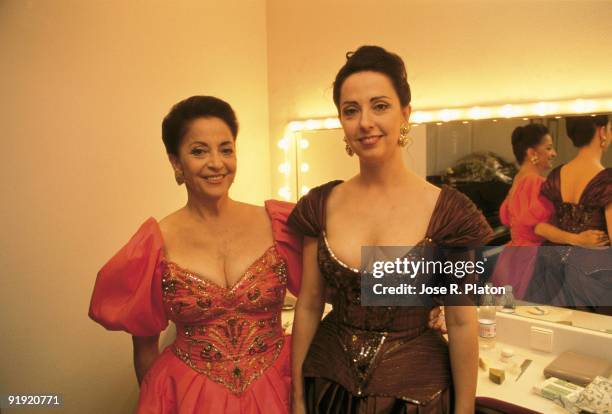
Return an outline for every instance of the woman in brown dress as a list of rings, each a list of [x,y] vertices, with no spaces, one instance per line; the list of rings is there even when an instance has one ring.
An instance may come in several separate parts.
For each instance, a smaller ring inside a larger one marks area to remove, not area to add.
[[[602,230],[602,240],[608,239],[612,233],[612,168],[604,168],[601,162],[603,154],[608,148],[612,140],[612,123],[609,115],[579,116],[566,118],[567,135],[579,152],[571,161],[554,169],[549,175],[541,190],[541,194],[553,203],[554,211],[550,222],[560,229],[572,233],[578,233],[590,230]],[[534,276],[527,293],[526,299],[534,302],[576,307],[611,313],[612,297],[612,252],[610,248],[591,249],[574,246],[555,246],[551,243],[540,248]]]
[[[334,83],[334,99],[345,135],[347,154],[359,157],[360,173],[346,182],[333,181],[312,190],[300,200],[289,219],[289,225],[304,235],[302,288],[298,300],[294,322],[292,346],[293,413],[450,413],[474,413],[478,351],[476,309],[472,306],[446,306],[446,321],[449,337],[448,346],[439,332],[428,328],[427,324],[430,307],[361,307],[359,270],[361,246],[389,245],[418,246],[472,246],[480,244],[491,235],[491,230],[484,218],[466,197],[449,187],[436,188],[405,167],[402,157],[402,148],[409,139],[410,92],[403,61],[396,55],[374,46],[364,46],[348,56]],[[333,311],[321,322],[325,288],[331,286]]]

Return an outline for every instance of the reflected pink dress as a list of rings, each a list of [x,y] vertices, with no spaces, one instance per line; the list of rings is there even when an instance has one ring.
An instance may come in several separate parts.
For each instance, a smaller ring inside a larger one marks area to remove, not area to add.
[[[222,287],[164,258],[164,246],[158,223],[152,218],[148,219],[131,239],[98,273],[89,311],[89,316],[109,330],[123,330],[135,336],[153,336],[165,329],[170,319],[177,325],[177,339],[162,352],[150,368],[142,382],[137,412],[161,414],[222,413],[288,413],[290,405],[290,338],[284,335],[281,322],[281,311],[287,287],[298,294],[301,270],[301,238],[293,234],[285,224],[294,204],[268,200],[265,205],[272,224],[274,244],[249,266],[235,285],[229,288]]]
[[[540,194],[540,189],[546,178],[534,174],[521,177],[512,193],[507,196],[500,208],[500,218],[503,224],[510,228],[511,240],[506,246],[498,259],[491,281],[496,286],[512,285],[515,298],[522,299],[532,277],[537,254],[537,248],[545,239],[535,234],[534,229],[537,224],[544,222],[548,222],[554,210],[552,203]]]

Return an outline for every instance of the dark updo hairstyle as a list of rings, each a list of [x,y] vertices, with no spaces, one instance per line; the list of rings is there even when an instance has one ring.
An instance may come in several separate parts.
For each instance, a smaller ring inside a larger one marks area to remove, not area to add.
[[[512,146],[515,157],[519,165],[523,163],[526,157],[528,148],[534,148],[541,143],[545,135],[549,134],[549,131],[547,127],[541,124],[534,123],[515,128],[512,134]]]
[[[398,55],[387,51],[384,48],[376,46],[362,46],[354,52],[348,52],[346,55],[347,61],[337,74],[333,86],[333,100],[340,113],[340,93],[342,85],[349,76],[355,73],[366,71],[371,71],[380,73],[386,75],[390,80],[399,98],[402,107],[407,106],[411,100],[411,94],[404,62]]]
[[[575,147],[579,148],[590,144],[595,135],[597,128],[606,126],[609,121],[609,115],[598,115],[594,116],[576,116],[566,117],[566,132]]]
[[[178,149],[181,141],[188,129],[191,122],[198,118],[211,118],[213,117],[221,119],[230,129],[234,139],[236,139],[238,131],[238,123],[233,109],[228,103],[218,98],[211,96],[193,96],[175,104],[171,109],[162,122],[162,137],[167,153],[178,156]]]

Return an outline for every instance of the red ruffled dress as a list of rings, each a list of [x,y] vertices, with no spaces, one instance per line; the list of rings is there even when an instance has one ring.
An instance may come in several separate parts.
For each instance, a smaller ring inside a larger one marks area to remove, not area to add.
[[[503,224],[510,228],[511,240],[505,247],[498,259],[491,281],[496,286],[512,285],[514,296],[519,299],[523,298],[532,278],[539,245],[546,240],[534,233],[536,224],[548,222],[554,211],[554,206],[549,200],[540,194],[541,187],[545,181],[544,177],[533,174],[522,177],[517,183],[512,195],[508,195],[500,207],[500,218]]]
[[[176,324],[177,339],[160,354],[142,381],[137,412],[161,414],[178,413],[287,413],[290,408],[290,338],[283,333],[281,315],[286,288],[297,295],[301,273],[301,237],[295,235],[285,224],[294,204],[267,200],[265,207],[272,224],[274,243],[245,272],[234,286],[227,288],[219,286],[164,258],[164,244],[158,224],[154,218],[148,219],[131,239],[99,272],[90,304],[89,316],[109,330],[122,330],[136,336],[153,336],[164,330],[170,320]]]

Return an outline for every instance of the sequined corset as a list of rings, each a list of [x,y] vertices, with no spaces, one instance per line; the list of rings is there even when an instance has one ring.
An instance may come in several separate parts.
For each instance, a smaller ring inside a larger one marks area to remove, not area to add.
[[[328,243],[323,232],[318,244],[318,262],[321,273],[332,293],[331,298],[335,320],[348,326],[369,331],[389,332],[394,331],[406,331],[427,325],[430,308],[415,308],[392,306],[361,306],[361,276],[359,271],[345,264],[335,256]]]
[[[361,293],[360,274],[358,269],[351,268],[334,255],[323,232],[318,242],[318,259],[319,267],[328,287],[331,288],[331,299],[333,310],[324,321],[319,329],[322,337],[328,329],[340,342],[343,350],[349,358],[356,387],[353,391],[360,395],[366,389],[376,365],[387,353],[392,352],[426,331],[430,308],[415,308],[392,306],[361,306]]]
[[[164,306],[170,319],[176,323],[177,337],[172,346],[175,355],[194,370],[225,386],[235,394],[240,394],[276,360],[284,343],[284,337],[280,318],[287,279],[287,266],[273,245],[252,264],[233,287],[227,289],[207,280],[167,260],[162,281]]]
[[[574,233],[579,233],[586,230],[606,230],[605,211],[601,206],[593,205],[577,204],[562,202],[556,208],[556,218],[558,226],[562,230]]]

